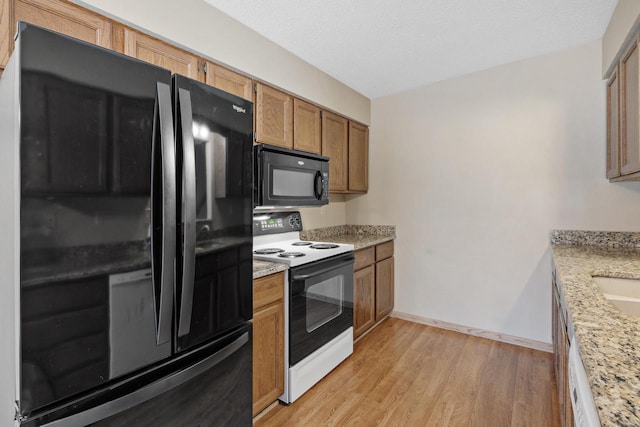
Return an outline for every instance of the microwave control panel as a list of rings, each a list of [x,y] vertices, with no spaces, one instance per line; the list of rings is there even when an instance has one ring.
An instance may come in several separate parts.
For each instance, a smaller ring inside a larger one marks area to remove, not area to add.
[[[302,223],[300,213],[296,211],[297,212],[281,212],[259,213],[255,213],[253,217],[253,231],[254,235],[264,235],[290,232],[302,230]]]

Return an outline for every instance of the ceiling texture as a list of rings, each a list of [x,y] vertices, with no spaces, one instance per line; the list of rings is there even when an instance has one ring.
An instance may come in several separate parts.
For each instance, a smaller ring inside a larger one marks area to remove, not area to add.
[[[527,58],[584,44],[602,38],[618,0],[303,0],[204,0],[208,3],[345,84],[372,99]]]

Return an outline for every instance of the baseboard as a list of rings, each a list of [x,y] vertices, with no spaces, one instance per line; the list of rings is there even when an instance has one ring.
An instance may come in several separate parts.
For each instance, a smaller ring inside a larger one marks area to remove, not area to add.
[[[551,353],[553,352],[553,348],[552,344],[491,331],[475,328],[423,317],[395,311],[389,315],[392,317],[439,328],[459,332],[465,334],[489,339],[528,348]]]

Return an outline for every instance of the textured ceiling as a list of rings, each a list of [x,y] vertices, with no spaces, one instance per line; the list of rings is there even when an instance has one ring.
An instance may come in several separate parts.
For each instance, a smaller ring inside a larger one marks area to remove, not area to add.
[[[210,4],[371,99],[507,63],[575,46],[602,38],[618,0],[303,0],[205,0]]]

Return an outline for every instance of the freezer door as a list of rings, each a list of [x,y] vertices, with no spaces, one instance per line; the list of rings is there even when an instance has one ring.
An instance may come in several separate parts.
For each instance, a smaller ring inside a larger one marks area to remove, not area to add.
[[[139,375],[123,385],[117,385],[93,398],[75,402],[60,410],[41,417],[24,421],[23,427],[45,426],[50,427],[70,427],[74,426],[115,427],[128,426],[147,427],[206,426],[252,426],[252,354],[251,323],[245,325],[196,351],[185,354],[176,360],[162,365],[151,372]]]
[[[174,233],[163,233],[163,216],[168,215],[175,228],[175,214],[171,217],[171,171],[163,170],[163,164],[155,165],[158,206],[152,206],[151,194],[153,151],[161,163],[176,164],[165,155],[173,149],[173,135],[170,75],[169,71],[33,26],[21,24],[15,54],[19,53],[21,101],[20,157],[21,191],[20,218],[20,385],[19,408],[21,415],[26,416],[56,405],[63,400],[96,388],[169,356],[171,351],[173,272]],[[171,262],[152,263],[152,250]]]
[[[181,256],[177,261],[176,318],[177,351],[182,351],[207,341],[249,320],[252,315],[252,152],[253,103],[193,80],[177,75],[173,77],[173,93],[176,130],[176,151],[178,155],[177,177],[181,180],[177,186],[179,195],[179,241]]]

